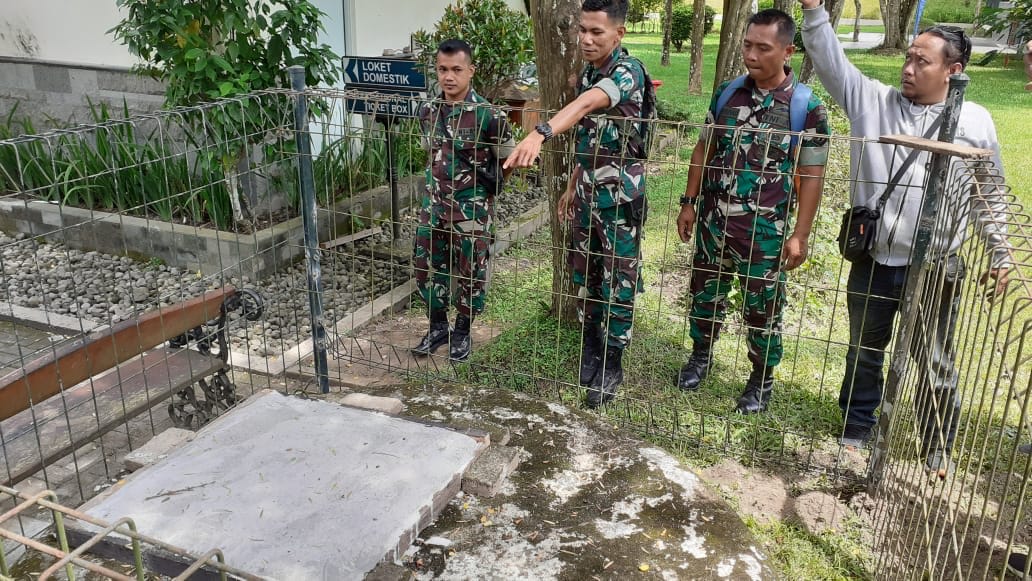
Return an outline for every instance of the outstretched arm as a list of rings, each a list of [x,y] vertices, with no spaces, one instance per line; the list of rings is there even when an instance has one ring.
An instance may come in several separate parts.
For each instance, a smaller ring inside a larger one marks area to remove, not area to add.
[[[610,96],[600,88],[594,87],[583,93],[553,116],[548,122],[554,134],[563,133],[571,128],[587,115],[597,110],[609,108],[611,104]],[[516,147],[508,157],[503,167],[507,168],[532,166],[539,155],[545,137],[535,131],[525,137]]]

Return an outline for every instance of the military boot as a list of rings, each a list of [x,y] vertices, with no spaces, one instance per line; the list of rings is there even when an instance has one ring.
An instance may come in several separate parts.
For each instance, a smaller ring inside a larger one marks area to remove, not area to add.
[[[687,361],[682,367],[678,375],[677,382],[677,387],[683,391],[694,391],[698,389],[701,382],[707,377],[711,362],[711,353],[708,346],[695,345],[692,352]]]
[[[737,401],[736,412],[745,415],[760,413],[765,411],[772,395],[774,367],[755,366],[748,380],[744,391]]]
[[[623,349],[619,347],[607,347],[601,368],[597,371],[591,384],[588,388],[586,403],[587,407],[594,409],[611,401],[615,396],[619,386],[623,381],[622,358]]]
[[[471,352],[471,327],[472,319],[461,313],[457,315],[455,325],[451,337],[449,354],[451,359],[455,361],[465,361],[469,356]]]
[[[582,334],[582,347],[579,374],[579,382],[581,386],[588,387],[592,382],[597,372],[601,365],[603,348],[597,325],[585,323]]]
[[[411,349],[412,354],[425,356],[428,355],[440,346],[448,342],[450,331],[447,316],[447,311],[443,310],[436,310],[431,312],[430,317],[430,329],[417,346]]]

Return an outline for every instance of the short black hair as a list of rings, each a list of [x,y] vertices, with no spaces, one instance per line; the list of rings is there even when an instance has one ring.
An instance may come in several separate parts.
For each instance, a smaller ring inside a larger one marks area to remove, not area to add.
[[[623,25],[626,20],[628,9],[628,0],[584,0],[581,7],[581,11],[586,12],[605,12],[610,21],[619,25]]]
[[[459,53],[464,53],[472,63],[473,59],[473,52],[471,46],[465,40],[453,38],[445,40],[438,45],[437,54],[453,55]]]
[[[945,25],[935,25],[921,31],[921,34],[929,34],[941,38],[945,41],[944,48],[944,54],[947,66],[957,63],[962,64],[962,69],[966,67],[970,58],[972,50],[972,42],[963,29],[958,27]]]
[[[796,28],[796,24],[792,17],[783,11],[773,8],[762,10],[751,16],[748,22],[748,26],[757,25],[765,26],[773,24],[777,26],[778,38],[784,45],[790,45],[794,43]]]

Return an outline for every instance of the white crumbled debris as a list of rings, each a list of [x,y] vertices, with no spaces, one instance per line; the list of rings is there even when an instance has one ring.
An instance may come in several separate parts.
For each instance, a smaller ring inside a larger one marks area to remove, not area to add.
[[[549,402],[545,405],[547,405],[548,409],[554,413],[561,416],[566,416],[570,413],[568,409],[564,406],[556,403]]]
[[[595,526],[604,539],[610,539],[627,538],[634,534],[641,532],[641,529],[627,521],[607,521],[600,519],[595,519]]]
[[[723,578],[729,577],[733,571],[736,563],[736,559],[732,557],[728,557],[723,559],[718,563],[716,571],[718,577]]]
[[[507,503],[499,507],[497,511],[498,517],[513,520],[528,517],[530,513],[527,511],[514,504]]]
[[[524,418],[526,415],[501,406],[490,411],[491,415],[500,420],[506,421],[507,420],[516,420]]]
[[[536,414],[530,414],[525,416],[525,420],[529,425],[538,424],[542,424],[546,423],[546,420],[540,416]]]
[[[664,551],[668,548],[666,544],[662,539],[657,539],[653,544],[653,548],[657,551]]]
[[[654,508],[666,502],[674,500],[673,494],[668,493],[661,496],[652,498],[646,499],[646,503],[650,508]]]
[[[649,461],[651,467],[660,469],[667,479],[681,486],[684,491],[686,501],[694,498],[696,488],[699,484],[699,479],[695,474],[681,467],[679,461],[665,452],[655,448],[643,448],[638,452]]]
[[[452,541],[444,537],[438,536],[434,536],[424,541],[423,545],[443,547],[445,548],[450,547],[453,543]]]
[[[510,479],[506,479],[503,483],[498,492],[498,495],[503,496],[512,496],[517,494],[518,490],[515,483]]]
[[[641,497],[629,497],[628,499],[614,503],[612,508],[613,520],[620,515],[624,515],[628,518],[625,520],[636,520],[639,514],[644,507],[645,499]]]
[[[433,421],[444,422],[446,418],[440,411],[434,410],[429,414],[429,419]]]
[[[600,457],[595,454],[584,453],[573,456],[573,468],[560,472],[552,478],[543,480],[542,484],[555,495],[556,499],[552,502],[553,506],[563,504],[578,493],[584,486],[596,480],[608,469],[602,462]]]
[[[675,571],[667,570],[662,570],[661,574],[664,581],[679,581],[679,577]]]
[[[694,524],[690,525],[684,526],[685,538],[681,545],[681,550],[697,559],[706,558],[707,552],[704,547],[705,541],[705,537],[699,535],[695,528]]]
[[[555,557],[562,547],[557,537],[550,536],[535,544],[528,542],[520,534],[515,534],[515,527],[493,527],[495,534],[471,550],[459,552],[449,557],[446,570],[439,576],[435,576],[434,571],[426,571],[417,575],[420,581],[441,580],[446,581],[476,579],[529,579],[544,581],[558,579],[563,567],[563,562]]]
[[[455,411],[450,413],[452,420],[462,420],[471,422],[475,422],[477,420],[477,416],[471,412],[465,411]]]
[[[746,568],[745,574],[751,579],[758,581],[761,579],[762,567],[757,557],[751,554],[743,554],[745,553],[739,555],[740,560],[745,564]]]

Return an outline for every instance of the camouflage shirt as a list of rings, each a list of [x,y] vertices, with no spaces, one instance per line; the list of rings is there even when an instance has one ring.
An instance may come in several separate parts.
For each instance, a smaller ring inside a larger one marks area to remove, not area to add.
[[[721,94],[731,81],[725,82],[714,92],[707,117],[707,123],[699,138],[707,142],[716,139],[716,150],[712,159],[707,162],[702,185],[703,193],[708,196],[716,195],[724,215],[729,216],[755,213],[785,215],[793,187],[795,153],[791,149],[790,122],[790,104],[795,78],[790,69],[786,67],[787,78],[773,90],[758,89],[751,78],[747,78],[743,87],[730,96],[724,109],[714,118],[713,111]],[[804,132],[799,141],[798,162],[800,166],[825,166],[828,160],[830,128],[825,108],[814,94],[809,100]]]
[[[585,67],[577,86],[578,96],[595,87],[603,90],[610,98],[610,108],[584,117],[579,123],[576,130],[575,155],[582,174],[577,183],[576,193],[586,204],[601,208],[608,208],[640,198],[645,192],[645,169],[643,160],[623,155],[623,133],[629,130],[640,131],[640,122],[626,122],[620,119],[621,115],[615,108],[622,103],[634,103],[639,118],[644,97],[645,75],[638,60],[622,57],[622,47],[618,46],[603,65],[597,68],[590,64]],[[608,76],[601,74],[611,65],[612,59],[619,59]]]
[[[509,123],[502,111],[470,89],[464,103],[453,105],[442,100],[424,104],[419,111],[419,119],[423,135],[423,143],[429,154],[425,174],[427,195],[424,199],[424,207],[429,207],[437,219],[455,221],[483,218],[489,210],[486,203],[493,200],[492,182],[496,180],[500,183],[502,172],[500,162],[508,156],[515,145]]]

